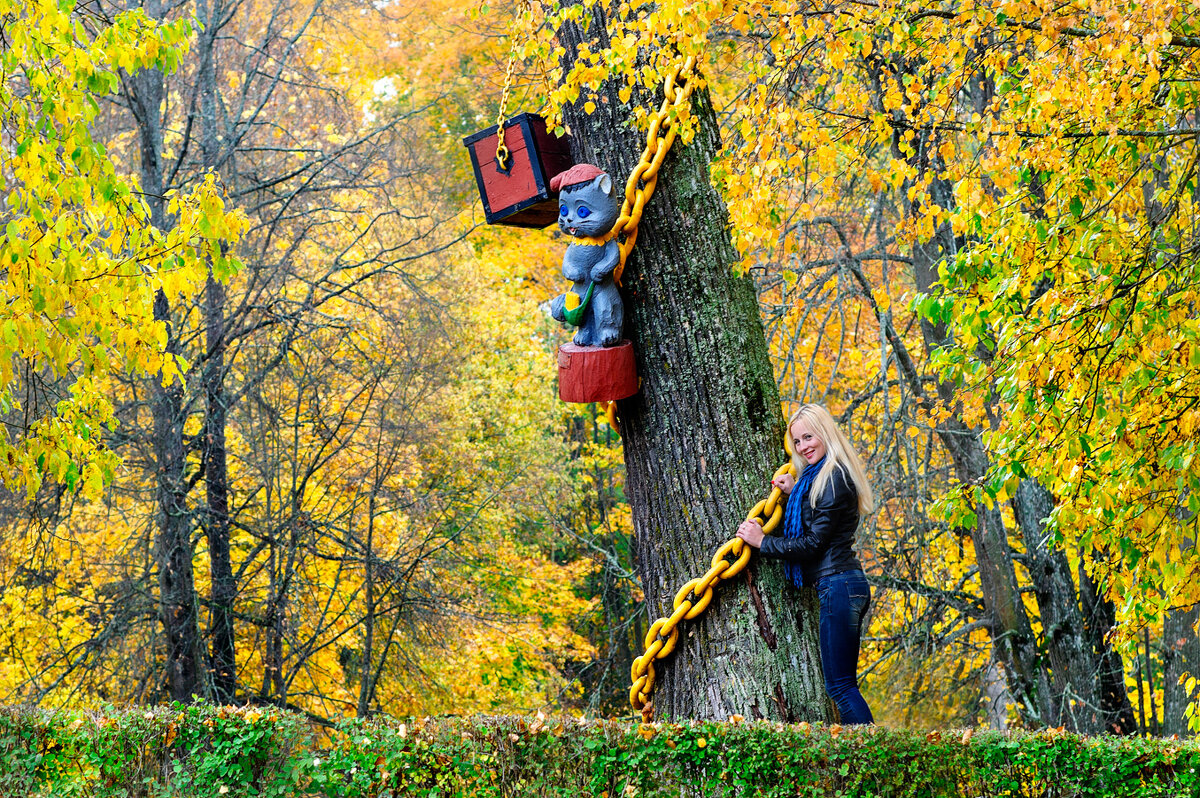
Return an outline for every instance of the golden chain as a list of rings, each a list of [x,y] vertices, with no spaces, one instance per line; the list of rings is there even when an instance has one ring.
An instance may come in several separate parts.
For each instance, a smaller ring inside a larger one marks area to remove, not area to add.
[[[688,582],[675,594],[672,615],[655,620],[644,637],[645,652],[632,662],[631,673],[630,704],[635,711],[641,711],[644,722],[649,722],[653,711],[650,698],[655,682],[654,662],[669,655],[675,649],[679,635],[678,622],[696,618],[708,607],[713,597],[713,588],[720,582],[731,578],[741,572],[749,562],[752,548],[739,538],[735,537],[723,544],[712,557],[709,570],[703,576]],[[783,518],[782,491],[775,486],[767,498],[758,502],[745,518],[761,525],[765,535],[773,532],[779,525]],[[792,463],[788,462],[775,471],[772,480],[789,473],[795,479],[797,473]],[[788,454],[792,454],[791,442],[787,439]],[[735,558],[731,564],[727,558],[730,554]]]
[[[711,603],[716,585],[739,574],[749,564],[752,548],[739,538],[735,537],[721,545],[711,559],[709,570],[702,576],[686,583],[674,596],[672,615],[655,620],[644,637],[645,652],[633,661],[631,671],[630,703],[635,711],[641,711],[645,723],[652,717],[651,695],[655,682],[655,662],[671,654],[678,643],[680,621],[698,618]],[[659,169],[677,134],[675,122],[690,110],[690,98],[698,82],[695,78],[695,57],[691,56],[671,71],[664,81],[664,100],[659,110],[651,119],[646,145],[639,163],[627,180],[621,214],[613,228],[613,233],[625,235],[620,242],[620,261],[613,278],[619,283],[626,260],[636,241],[638,226],[646,203],[654,193]],[[765,533],[772,533],[783,519],[782,490],[773,488],[767,499],[759,501],[748,514],[746,520],[759,523]],[[786,474],[796,477],[795,466],[788,462],[775,471],[773,479]],[[791,441],[786,439],[787,453],[792,454]]]
[[[512,157],[505,140],[505,112],[511,90],[518,46],[518,38],[513,34],[510,48],[496,123],[497,129],[497,138],[496,161],[502,171],[508,169],[508,161]],[[529,19],[532,15],[532,0],[527,0],[522,5],[522,14]],[[525,27],[518,24],[514,28]]]
[[[612,229],[613,234],[624,234],[624,240],[619,242],[620,260],[614,272],[614,280],[619,284],[626,260],[636,241],[639,224],[645,204],[654,193],[659,169],[677,134],[677,126],[672,119],[672,111],[676,120],[683,118],[690,109],[690,98],[697,84],[695,71],[696,57],[690,55],[683,63],[674,67],[664,80],[664,100],[658,112],[653,115],[647,134],[647,143],[639,162],[628,178],[625,189],[624,201],[620,216]]]
[[[617,408],[616,402],[611,400],[606,400],[598,402],[598,408],[605,418],[611,429],[619,436],[621,435],[619,424],[616,414]]]
[[[664,100],[658,112],[651,117],[651,123],[647,133],[647,143],[638,164],[631,173],[626,184],[623,204],[620,215],[612,228],[599,243],[603,243],[624,233],[624,240],[618,238],[619,262],[613,273],[614,280],[618,285],[627,259],[637,239],[638,227],[645,205],[655,190],[658,172],[677,135],[676,125],[671,119],[671,111],[675,110],[675,118],[679,120],[690,107],[690,98],[696,86],[695,75],[695,56],[690,56],[670,71],[664,81]],[[620,435],[615,402],[601,402],[600,407],[612,429]]]

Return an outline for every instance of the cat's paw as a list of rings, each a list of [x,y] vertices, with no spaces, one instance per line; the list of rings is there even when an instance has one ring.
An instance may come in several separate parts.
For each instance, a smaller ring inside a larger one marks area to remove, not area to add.
[[[613,346],[621,342],[621,330],[609,328],[607,329],[602,329],[599,334],[599,345],[605,347]]]
[[[552,317],[556,320],[562,322],[566,321],[564,308],[565,300],[565,295],[559,295],[551,299],[550,304],[550,312]]]

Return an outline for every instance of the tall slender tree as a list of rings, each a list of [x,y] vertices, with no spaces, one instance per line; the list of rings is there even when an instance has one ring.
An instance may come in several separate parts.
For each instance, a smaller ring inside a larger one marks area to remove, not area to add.
[[[190,537],[193,518],[188,510],[183,435],[183,382],[164,373],[151,378],[149,386],[154,427],[154,450],[157,506],[156,545],[160,611],[167,641],[166,679],[168,695],[175,701],[191,701],[195,695],[203,693],[202,660],[197,598],[194,587],[193,551]],[[162,69],[151,69],[126,78],[126,96],[138,130],[141,187],[149,207],[152,222],[159,230],[167,230],[173,224],[167,213],[162,116],[166,81]],[[180,331],[165,290],[157,291],[154,308],[155,320],[165,325],[168,357],[182,354]],[[169,10],[160,0],[140,4],[149,18],[159,23],[167,18]]]

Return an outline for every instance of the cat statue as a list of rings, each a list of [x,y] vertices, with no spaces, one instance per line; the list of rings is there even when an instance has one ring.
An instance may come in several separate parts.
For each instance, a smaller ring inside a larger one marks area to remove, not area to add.
[[[551,179],[550,188],[559,193],[560,211],[558,221],[560,229],[572,239],[563,258],[562,274],[573,283],[570,291],[551,300],[551,315],[556,319],[580,327],[573,340],[576,345],[608,347],[618,344],[622,340],[623,304],[612,275],[620,261],[619,243],[609,232],[619,217],[620,205],[615,196],[612,178],[595,165],[579,164]]]

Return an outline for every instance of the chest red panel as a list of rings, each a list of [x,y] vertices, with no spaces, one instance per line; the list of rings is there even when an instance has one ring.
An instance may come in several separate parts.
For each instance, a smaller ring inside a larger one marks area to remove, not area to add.
[[[501,169],[496,158],[497,130],[493,127],[467,137],[463,141],[470,155],[486,218],[489,224],[503,224],[524,227],[542,228],[554,223],[558,216],[557,193],[550,190],[549,179],[573,165],[567,138],[556,138],[547,131],[545,120],[536,114],[522,113],[505,122],[505,143],[511,154],[507,169]]]

